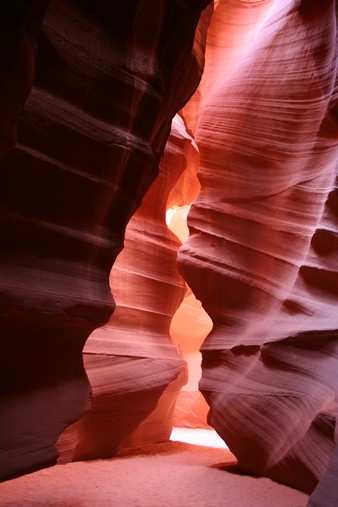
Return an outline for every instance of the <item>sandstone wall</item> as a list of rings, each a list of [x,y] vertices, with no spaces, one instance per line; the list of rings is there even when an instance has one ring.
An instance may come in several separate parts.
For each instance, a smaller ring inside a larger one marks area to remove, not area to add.
[[[184,111],[188,125],[192,125],[201,156],[199,176],[201,191],[191,209],[188,219],[190,238],[180,250],[180,268],[184,277],[213,320],[213,328],[203,345],[203,373],[200,386],[211,408],[209,420],[237,457],[242,469],[267,476],[308,492],[312,491],[326,470],[335,445],[334,434],[337,412],[338,367],[337,344],[337,192],[335,188],[337,157],[336,4],[329,0],[319,4],[307,1],[230,2],[219,0],[209,29],[205,73],[197,94]]]
[[[89,387],[82,360],[82,347],[91,332],[108,321],[114,307],[109,284],[110,269],[123,244],[126,225],[158,173],[158,166],[174,114],[183,106],[197,86],[204,64],[204,42],[208,16],[199,23],[200,14],[208,2],[157,2],[157,15],[153,16],[148,2],[142,0],[121,2],[99,1],[54,0],[50,2],[41,30],[38,35],[35,80],[18,124],[17,143],[0,161],[1,305],[1,435],[1,477],[5,478],[54,463],[57,455],[54,443],[64,428],[79,418],[89,407]],[[4,132],[1,138],[1,152],[6,151],[14,143],[16,122],[34,75],[34,41],[46,2],[30,2],[31,9],[23,2],[4,2],[1,7],[15,29],[4,32],[3,52],[14,65],[2,64],[2,89],[8,96],[1,98],[5,112]],[[168,369],[179,370],[169,359]],[[167,374],[167,382],[175,375]]]
[[[61,461],[114,456],[120,448],[169,439],[172,427],[175,403],[179,390],[187,380],[187,367],[178,348],[171,340],[169,330],[172,318],[182,301],[186,292],[186,286],[177,269],[176,256],[181,243],[166,225],[166,208],[182,199],[182,181],[188,179],[194,148],[191,137],[187,133],[182,119],[176,114],[160,167],[159,175],[128,224],[123,249],[116,261],[110,275],[110,283],[117,306],[110,320],[105,326],[94,331],[88,339],[84,348],[84,363],[92,390],[92,407],[79,421],[67,429],[57,442]],[[172,192],[177,185],[180,191]]]
[[[337,300],[337,88],[336,1],[288,0],[217,0],[208,35],[205,73],[197,92],[191,97],[202,75],[206,30],[213,9],[206,1],[162,0],[156,3],[156,16],[147,0],[119,2],[62,0],[25,2],[14,0],[1,3],[0,128],[1,333],[0,476],[4,479],[55,463],[57,438],[62,461],[115,455],[122,447],[169,437],[175,399],[186,378],[184,362],[169,337],[170,322],[184,295],[185,285],[175,269],[175,252],[180,243],[164,226],[165,208],[189,203],[189,185],[185,177],[198,148],[200,156],[199,182],[202,188],[189,213],[190,238],[179,251],[180,272],[214,322],[213,328],[202,347],[203,360],[200,387],[210,406],[209,420],[237,457],[241,468],[312,493],[310,507],[334,507],[337,502]],[[190,99],[173,131],[154,186],[172,118]],[[111,320],[114,304],[110,284],[120,306]],[[125,243],[125,247],[109,279],[111,266]],[[89,335],[84,355],[90,386],[83,366],[82,349]],[[186,338],[179,323],[176,343]]]

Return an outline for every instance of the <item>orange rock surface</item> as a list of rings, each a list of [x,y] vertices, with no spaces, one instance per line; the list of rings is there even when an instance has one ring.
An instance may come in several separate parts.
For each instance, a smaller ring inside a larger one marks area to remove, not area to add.
[[[335,1],[326,1],[320,4],[308,1],[230,2],[219,0],[209,29],[205,72],[197,94],[184,111],[186,120],[194,131],[201,158],[199,174],[201,192],[192,206],[188,219],[190,238],[180,250],[179,259],[182,274],[212,319],[213,329],[202,346],[203,372],[200,387],[211,408],[209,422],[225,440],[244,470],[268,476],[310,493],[327,468],[329,459],[335,448],[334,429],[336,423],[338,378],[337,307],[337,192],[335,188],[337,161],[337,87]]]
[[[169,439],[173,424],[173,415],[176,398],[181,387],[187,380],[186,366],[179,349],[170,338],[169,329],[173,316],[180,305],[186,292],[186,286],[177,269],[176,256],[181,243],[166,225],[166,212],[168,205],[182,200],[182,182],[191,180],[191,161],[195,158],[192,152],[196,150],[181,118],[176,115],[161,163],[158,177],[127,226],[123,250],[119,255],[111,272],[110,281],[117,307],[109,322],[103,327],[96,330],[88,339],[84,348],[84,363],[92,389],[92,407],[79,422],[68,428],[59,440],[58,447],[62,461],[114,456],[119,448]]]

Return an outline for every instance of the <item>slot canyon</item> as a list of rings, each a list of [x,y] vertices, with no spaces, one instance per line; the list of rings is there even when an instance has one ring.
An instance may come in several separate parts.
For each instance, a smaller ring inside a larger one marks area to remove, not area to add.
[[[2,0],[0,7],[0,321],[1,325],[0,472],[0,506],[121,506],[338,507],[338,213],[337,172],[338,147],[337,0],[29,0]],[[213,449],[169,441],[173,427],[214,429],[228,448]]]

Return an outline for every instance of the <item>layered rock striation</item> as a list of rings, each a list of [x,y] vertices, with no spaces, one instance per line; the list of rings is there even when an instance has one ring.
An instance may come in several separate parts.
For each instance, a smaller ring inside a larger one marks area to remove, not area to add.
[[[219,0],[209,29],[205,72],[198,93],[185,110],[185,118],[194,130],[201,157],[199,176],[201,191],[191,209],[188,219],[190,238],[180,250],[179,259],[182,274],[213,320],[213,328],[202,347],[203,371],[200,387],[210,406],[209,420],[236,456],[242,469],[269,477],[310,493],[326,471],[331,454],[332,472],[325,475],[334,490],[335,445],[334,434],[337,414],[338,370],[337,313],[337,193],[335,186],[337,167],[337,85],[336,6],[334,0],[318,4],[308,1],[230,2]]]
[[[166,225],[166,211],[168,207],[181,202],[185,185],[191,180],[192,166],[196,149],[180,117],[176,115],[172,123],[172,128],[160,166],[159,175],[128,224],[124,242],[124,248],[117,258],[110,275],[110,283],[117,306],[109,322],[91,334],[84,348],[84,364],[92,389],[92,407],[77,423],[68,428],[57,442],[61,461],[115,456],[121,448],[169,439],[173,423],[173,415],[177,394],[187,378],[186,366],[179,349],[171,340],[169,330],[172,318],[181,303],[186,292],[186,286],[177,269],[176,256],[181,243]]]
[[[0,7],[0,113],[0,157],[15,146],[17,134],[17,123],[25,101],[33,84],[36,60],[36,41],[42,21],[50,0],[33,0],[29,2],[24,2],[20,0],[2,0]]]
[[[108,321],[114,307],[109,284],[109,273],[114,260],[122,248],[126,226],[158,172],[158,166],[175,112],[181,108],[196,88],[203,68],[205,34],[210,10],[198,21],[208,2],[157,2],[157,15],[153,17],[149,4],[140,0],[128,2],[55,0],[50,3],[37,39],[37,55],[35,80],[18,124],[17,143],[0,161],[1,301],[1,450],[0,477],[7,478],[55,463],[57,454],[54,444],[62,430],[81,416],[89,406],[89,386],[82,362],[82,348],[90,332]],[[14,22],[15,30],[5,32],[2,53],[13,51],[12,57],[1,63],[2,111],[5,107],[1,148],[3,154],[14,142],[16,121],[34,76],[34,39],[47,2],[30,2],[29,8],[22,2],[3,2],[6,15]],[[168,370],[180,370],[169,358]],[[176,376],[169,371],[166,382]]]
[[[173,316],[187,289],[174,264],[179,241],[165,226],[165,209],[185,205],[193,198],[197,187],[190,189],[189,170],[198,163],[201,190],[189,213],[190,238],[179,251],[180,272],[212,319],[213,328],[202,346],[203,361],[200,388],[210,406],[209,421],[228,444],[243,470],[274,479],[311,493],[310,507],[334,507],[337,503],[337,433],[338,393],[337,314],[337,63],[336,1],[287,0],[217,1],[209,32],[204,77],[198,89],[174,124],[158,178],[153,186],[173,118],[192,95],[202,74],[206,31],[213,8],[201,0],[160,0],[155,7],[144,0],[122,2],[63,0],[5,1],[1,3],[0,122],[0,249],[1,395],[0,478],[5,479],[57,462],[56,440],[62,461],[113,456],[126,447],[169,437],[177,393],[187,376],[180,352],[169,337],[169,330],[189,353],[183,326]],[[185,300],[186,308],[195,316],[195,308]],[[90,386],[83,365],[82,349],[89,335],[83,355]],[[115,305],[111,288],[119,307],[111,318]],[[125,244],[113,271],[109,271]]]

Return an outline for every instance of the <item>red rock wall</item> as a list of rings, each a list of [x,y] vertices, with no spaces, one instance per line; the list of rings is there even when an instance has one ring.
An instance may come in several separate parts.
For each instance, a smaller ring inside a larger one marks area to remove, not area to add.
[[[169,322],[183,295],[183,286],[173,262],[177,241],[164,227],[164,211],[178,191],[167,194],[183,169],[182,147],[192,146],[187,131],[167,145],[172,162],[164,160],[161,173],[129,227],[125,238],[125,228],[155,178],[172,118],[192,94],[202,73],[205,35],[211,8],[197,23],[205,1],[157,1],[155,15],[146,0],[120,2],[63,0],[23,2],[16,0],[1,3],[0,128],[0,186],[1,333],[0,476],[5,479],[56,462],[55,441],[67,426],[58,444],[63,460],[113,455],[123,447],[169,436],[173,404],[185,375],[183,363],[168,335]],[[334,507],[337,502],[337,452],[335,431],[337,412],[337,191],[335,187],[338,131],[336,120],[336,6],[334,0],[237,1],[218,0],[209,33],[206,71],[201,85],[184,110],[184,118],[200,149],[200,192],[189,216],[190,237],[180,252],[180,270],[213,320],[213,329],[203,346],[203,375],[200,386],[211,408],[209,420],[239,459],[240,466],[248,472],[261,474],[309,492],[316,488],[308,505]],[[110,269],[125,240],[126,249],[110,279],[113,289],[121,300],[121,309],[109,321],[114,305],[108,281]],[[83,366],[81,350],[91,332],[109,320],[108,326],[92,334],[84,355],[93,395],[92,410],[74,424],[89,406],[89,386]],[[18,123],[22,108],[33,82],[35,64],[35,82]],[[48,6],[42,29],[38,30]]]
[[[321,3],[306,1],[229,2],[220,0],[209,28],[205,72],[197,94],[186,109],[185,118],[194,130],[201,157],[200,175],[201,191],[189,214],[190,238],[180,250],[180,268],[184,277],[213,320],[213,329],[203,345],[203,374],[200,386],[211,408],[209,420],[237,457],[242,469],[267,476],[308,492],[312,491],[325,471],[334,448],[334,428],[336,423],[338,381],[337,302],[337,192],[335,188],[337,157],[336,6],[334,0]]]
[[[109,322],[103,327],[94,331],[87,341],[84,350],[84,363],[92,389],[92,407],[79,421],[67,429],[57,443],[62,461],[114,456],[120,448],[168,439],[172,428],[175,399],[187,376],[186,367],[179,350],[170,339],[169,330],[172,318],[184,297],[186,286],[177,269],[176,257],[180,242],[166,225],[166,212],[169,195],[175,186],[179,185],[189,168],[193,148],[181,118],[176,115],[160,166],[159,175],[128,224],[123,249],[119,255],[111,272],[110,281],[117,306]],[[170,195],[170,205],[176,201]],[[177,199],[181,199],[181,193],[177,192]]]
[[[211,428],[207,423],[208,406],[198,387],[198,383],[201,376],[201,355],[199,348],[212,327],[212,323],[210,318],[203,309],[200,302],[195,297],[190,288],[186,284],[186,291],[183,301],[171,319],[169,332],[172,339],[180,351],[187,365],[187,381],[178,394],[175,406],[173,424],[178,427],[201,428]],[[166,220],[169,228],[178,238],[177,249],[186,241],[189,235],[189,230],[187,226],[187,216],[192,202],[200,192],[200,187],[197,177],[197,172],[200,161],[198,148],[194,140],[189,135],[190,143],[184,151],[186,159],[186,169],[175,186],[170,193],[167,205],[167,216]]]
[[[156,17],[145,0],[127,2],[54,0],[50,3],[37,43],[37,61],[34,85],[27,100],[19,123],[16,147],[0,160],[1,302],[1,408],[1,478],[14,476],[55,462],[57,454],[53,444],[63,429],[80,417],[89,406],[89,387],[82,361],[82,348],[89,334],[108,320],[114,307],[108,280],[112,264],[123,244],[125,227],[155,177],[173,116],[184,104],[196,88],[203,69],[203,44],[208,17],[203,18],[196,31],[201,11],[208,2],[156,2]],[[35,35],[44,2],[32,2],[32,9],[39,7],[18,37],[18,65],[9,70],[2,67],[2,90],[8,92],[10,106],[0,147],[3,153],[14,141],[15,133],[7,125],[15,123],[32,81],[34,37],[25,37],[31,28]],[[26,2],[6,2],[6,11],[21,29],[16,17],[27,12]],[[6,43],[6,50],[12,49],[10,37]],[[168,383],[175,374],[167,375]]]
[[[174,415],[174,426],[192,428],[202,428],[211,429],[207,422],[207,416],[209,407],[198,387],[199,381],[201,377],[201,354],[199,350],[204,340],[212,328],[212,323],[210,318],[203,309],[200,302],[195,298],[190,288],[189,289],[180,307],[173,317],[170,328],[170,335],[181,351],[183,356],[188,366],[188,381],[182,388],[178,395]]]
[[[33,0],[26,2],[19,0],[2,0],[0,7],[0,125],[0,157],[15,146],[17,134],[17,123],[25,101],[32,86],[34,77],[36,58],[36,39],[46,10],[50,0]]]

